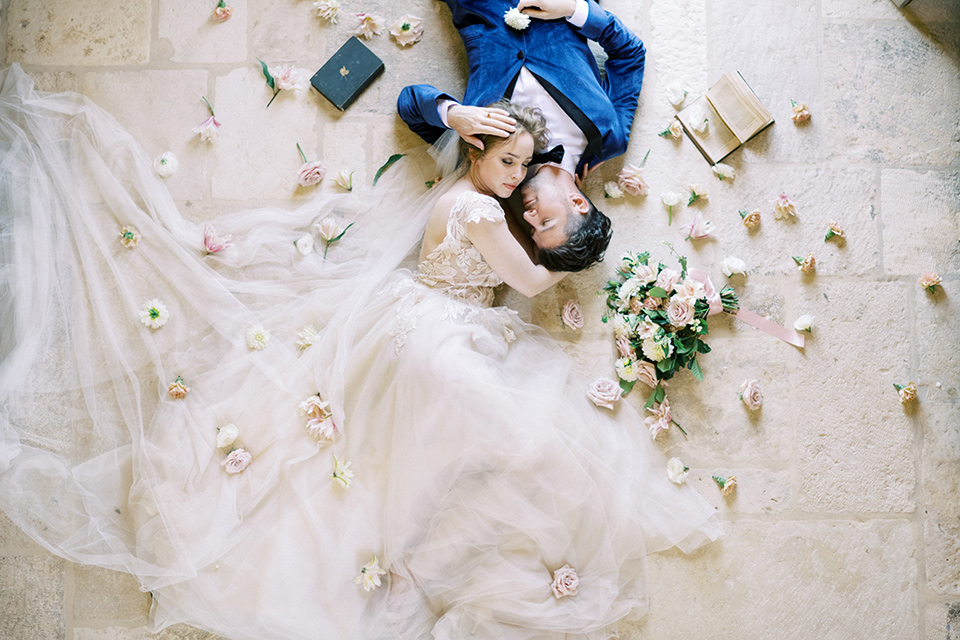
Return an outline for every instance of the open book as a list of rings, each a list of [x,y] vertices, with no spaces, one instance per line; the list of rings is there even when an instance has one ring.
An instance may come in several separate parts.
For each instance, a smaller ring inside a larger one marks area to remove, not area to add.
[[[676,116],[687,134],[711,165],[719,162],[774,121],[773,117],[737,71],[726,74],[701,97],[679,112]]]

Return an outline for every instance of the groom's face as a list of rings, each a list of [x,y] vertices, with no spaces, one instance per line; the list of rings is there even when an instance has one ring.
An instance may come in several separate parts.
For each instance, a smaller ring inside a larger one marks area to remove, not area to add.
[[[571,204],[562,190],[548,187],[547,181],[537,179],[542,174],[538,174],[521,186],[524,210],[523,217],[532,229],[532,238],[539,248],[555,248],[565,243],[568,237],[568,225],[573,212]]]

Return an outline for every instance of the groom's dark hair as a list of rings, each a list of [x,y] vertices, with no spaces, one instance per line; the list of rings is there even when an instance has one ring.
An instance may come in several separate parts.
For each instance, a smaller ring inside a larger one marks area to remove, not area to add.
[[[569,231],[567,240],[562,244],[553,248],[541,248],[538,255],[540,263],[550,271],[567,272],[577,272],[585,269],[597,262],[601,261],[612,237],[612,225],[610,219],[595,207],[588,198],[589,208],[579,226]],[[572,219],[576,219],[571,205],[568,204]]]

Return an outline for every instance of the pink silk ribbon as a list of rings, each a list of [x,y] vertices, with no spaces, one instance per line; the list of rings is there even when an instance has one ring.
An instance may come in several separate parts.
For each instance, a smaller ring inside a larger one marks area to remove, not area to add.
[[[751,311],[741,309],[734,315],[740,320],[772,336],[799,348],[803,348],[805,343],[804,336],[796,331],[785,327]],[[720,296],[707,274],[702,269],[691,269],[689,272],[690,278],[703,284],[709,308],[709,315],[715,315],[723,310]]]

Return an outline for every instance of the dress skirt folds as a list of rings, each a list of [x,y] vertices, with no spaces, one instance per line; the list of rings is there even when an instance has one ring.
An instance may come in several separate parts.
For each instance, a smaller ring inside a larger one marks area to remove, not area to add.
[[[587,383],[547,333],[505,308],[489,306],[490,290],[498,281],[462,232],[472,220],[502,216],[493,202],[475,194],[458,200],[442,249],[419,266],[412,262],[430,209],[445,185],[426,190],[423,177],[436,172],[428,155],[414,151],[390,169],[375,188],[342,195],[318,194],[297,210],[262,209],[232,213],[212,221],[217,233],[232,236],[232,246],[215,254],[205,252],[202,228],[182,218],[148,157],[109,115],[78,94],[44,94],[15,64],[0,75],[0,508],[31,537],[60,557],[133,574],[153,596],[153,628],[185,622],[236,640],[343,638],[460,639],[609,638],[619,621],[647,611],[646,555],[676,545],[687,552],[721,534],[713,509],[690,487],[673,485],[639,415],[625,402],[612,411],[594,406],[585,395]],[[299,406],[319,394],[333,416],[322,433],[310,428]],[[352,227],[324,254],[314,224],[327,217]],[[558,598],[551,587],[555,571],[568,565],[580,578],[576,594]],[[376,556],[381,587],[367,592],[354,580]],[[223,464],[232,449],[250,453],[250,465],[236,474]],[[234,443],[218,448],[218,429],[233,424],[239,434]],[[178,399],[167,391],[178,376],[190,392]],[[147,310],[159,303],[161,327],[152,328]],[[123,227],[134,227],[140,242],[120,242]],[[305,234],[320,244],[320,250],[301,254]]]

